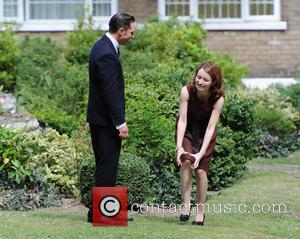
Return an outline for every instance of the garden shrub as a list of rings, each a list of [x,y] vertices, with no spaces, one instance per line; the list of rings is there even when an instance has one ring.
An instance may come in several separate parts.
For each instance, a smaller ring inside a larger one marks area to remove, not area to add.
[[[2,127],[0,127],[0,157],[1,161],[0,166],[0,171],[1,175],[5,175],[7,181],[8,181],[12,184],[18,184],[16,185],[24,184],[25,180],[32,179],[32,168],[28,167],[27,163],[33,151],[36,147],[28,142],[24,138],[24,134],[15,132]]]
[[[178,106],[178,97],[174,90],[166,85],[161,85],[156,87],[152,85],[133,84],[127,88],[126,95],[127,100],[126,111],[127,113],[126,120],[130,128],[130,137],[124,143],[123,148],[125,152],[129,152],[133,154],[147,159],[147,162],[153,167],[166,167],[173,171],[173,166],[169,167],[172,163],[175,155],[174,150],[175,119]]]
[[[90,51],[92,46],[101,35],[101,31],[97,30],[94,29],[94,24],[91,17],[90,16],[87,20],[83,19],[84,18],[78,19],[77,24],[74,31],[68,33],[67,35],[67,39],[66,60],[69,62],[75,64],[87,64],[89,61],[89,57]]]
[[[240,84],[241,77],[246,73],[246,69],[244,65],[238,65],[230,55],[217,55],[212,53],[209,49],[204,47],[203,41],[206,37],[206,33],[199,23],[191,22],[185,23],[181,23],[174,19],[168,21],[158,22],[153,22],[146,24],[136,32],[136,36],[134,40],[129,43],[126,47],[131,52],[126,52],[124,59],[125,72],[134,69],[152,69],[147,67],[149,60],[152,64],[152,67],[156,67],[156,68],[165,63],[166,66],[171,64],[177,66],[175,71],[184,72],[185,80],[191,78],[197,66],[202,62],[210,59],[219,64],[223,71],[224,82],[226,87],[234,87]],[[137,66],[133,63],[131,67],[132,58],[130,54],[135,54],[135,56],[141,59]],[[149,55],[150,51],[152,54],[148,57],[141,58],[144,54]],[[153,58],[157,62],[153,64]]]
[[[16,83],[15,74],[14,76],[15,67],[19,60],[19,49],[17,45],[17,43],[14,37],[14,33],[13,31],[8,29],[0,33],[0,84],[3,85],[5,90],[10,90],[10,91],[14,89]]]
[[[17,84],[18,103],[26,106],[27,110],[37,117],[39,120],[56,129],[61,133],[66,133],[70,135],[72,131],[78,127],[80,114],[85,111],[86,103],[84,98],[86,94],[86,88],[88,84],[88,73],[86,67],[73,65],[63,62],[61,50],[55,43],[48,39],[38,38],[32,38],[27,37],[22,44],[27,47],[22,56],[23,59],[18,66],[19,78]],[[47,55],[46,62],[42,59],[44,54]],[[38,50],[43,47],[45,50]]]
[[[150,196],[151,191],[150,186],[150,169],[148,165],[145,161],[140,158],[130,154],[126,153],[121,153],[119,164],[119,169],[117,179],[117,185],[122,186],[127,186],[129,191],[128,200],[128,204],[131,205],[134,203],[142,203],[147,202]],[[88,207],[91,199],[91,191],[93,184],[95,180],[94,176],[95,168],[95,161],[94,157],[89,157],[84,160],[81,165],[80,174],[80,184],[81,200],[84,205]]]
[[[44,122],[48,125],[56,129],[61,133],[66,133],[70,136],[72,131],[78,128],[80,123],[80,116],[86,109],[86,102],[85,98],[88,81],[87,71],[82,68],[68,64],[65,64],[61,67],[57,66],[44,74],[44,80],[40,85],[40,86],[30,90],[25,86],[19,91],[19,103],[21,100],[23,104],[27,104],[26,108],[40,120]]]
[[[300,109],[300,96],[299,98],[300,92],[300,84],[298,81],[298,83],[287,86],[280,85],[276,85],[277,90],[279,91],[281,95],[282,95],[286,98],[287,98],[290,103],[294,106],[299,113]]]
[[[1,174],[0,179],[0,209],[5,210],[33,210],[38,208],[45,207],[61,205],[59,190],[55,184],[49,183],[42,168],[40,167],[33,170],[32,175],[32,180],[21,186],[17,186],[13,184],[9,184]]]
[[[151,178],[150,176],[152,188],[151,189],[154,195],[150,198],[150,202],[154,203],[161,204],[164,202],[166,204],[178,204],[182,203],[181,189],[180,182],[180,177],[179,170],[175,165],[175,160],[172,166],[173,166],[173,170],[162,168],[164,167],[157,168],[153,168],[151,172]]]
[[[1,105],[5,102],[0,102],[0,115],[4,113],[3,106]],[[0,98],[3,94],[2,89],[3,91],[3,85],[0,85]]]
[[[251,99],[247,99],[240,97],[235,93],[231,93],[226,95],[224,106],[220,118],[222,125],[227,126],[234,131],[241,131],[247,133],[251,133],[255,130],[258,125],[254,107],[254,103]]]
[[[241,177],[246,169],[245,164],[257,155],[259,138],[260,134],[256,130],[258,123],[258,119],[257,119],[253,101],[246,99],[240,98],[235,94],[228,94],[225,99],[225,103],[223,111],[220,118],[220,123],[218,129],[218,134],[216,147],[214,152],[210,171],[211,175],[210,174],[209,188],[213,190],[228,186],[232,184]]]
[[[260,150],[258,155],[261,157],[273,158],[278,157],[286,157],[290,155],[291,153],[296,151],[300,149],[300,134],[299,130],[297,131],[287,135],[280,136],[270,134],[268,131],[262,131],[262,136],[260,140]]]
[[[260,149],[257,156],[270,157],[286,156],[290,153],[300,148],[299,145],[299,140],[300,113],[293,105],[289,97],[283,93],[282,94],[283,89],[281,90],[272,86],[265,90],[239,90],[238,94],[239,94],[243,97],[254,101],[259,123],[257,130],[261,135],[259,143]]]
[[[79,196],[78,183],[78,177],[79,167],[80,161],[84,158],[84,154],[76,149],[76,145],[74,141],[66,135],[60,135],[57,131],[50,129],[46,129],[42,131],[29,132],[25,136],[25,140],[29,143],[37,146],[39,150],[37,152],[33,152],[28,164],[31,168],[43,167],[45,171],[45,175],[50,182],[55,183],[59,188],[61,193],[65,195],[72,195]]]
[[[257,109],[257,116],[260,121],[261,127],[265,129],[270,133],[273,135],[283,136],[290,133],[294,132],[296,129],[296,127],[290,119],[284,114],[278,110],[276,109],[268,109],[258,106]]]
[[[150,183],[150,169],[147,163],[143,160],[131,154],[123,153],[120,158],[119,165],[117,180],[117,186],[123,186],[128,187],[129,194],[128,195],[128,199],[129,205],[136,203],[143,203],[148,200],[151,194]]]
[[[37,168],[42,168],[45,176],[49,183],[54,183],[59,189],[61,194],[79,196],[78,183],[79,163],[85,156],[85,152],[77,150],[76,142],[65,135],[59,135],[57,131],[51,129],[47,129],[40,131],[33,131],[28,133],[22,132],[17,132],[10,130],[0,128],[0,157],[1,155],[0,171],[4,179],[8,181],[11,185],[15,184],[20,186],[25,185],[29,185],[34,178],[33,171]]]

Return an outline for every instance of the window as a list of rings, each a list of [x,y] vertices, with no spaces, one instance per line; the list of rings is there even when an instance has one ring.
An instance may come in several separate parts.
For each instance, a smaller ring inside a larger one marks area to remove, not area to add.
[[[33,20],[38,20],[59,19],[76,19],[76,18],[84,16],[84,14],[85,0],[28,0],[27,3],[28,3],[27,7],[28,13],[28,19]]]
[[[3,0],[3,17],[6,18],[16,18],[18,15],[18,0]]]
[[[166,16],[178,15],[179,16],[188,16],[190,15],[189,10],[189,0],[166,0]]]
[[[210,30],[237,30],[241,29],[260,30],[286,30],[286,22],[280,22],[280,0],[158,0],[159,6],[159,12],[162,19],[166,19],[174,15],[178,16],[178,18],[183,20],[190,19],[203,22],[205,27]]]
[[[111,15],[111,0],[88,0],[90,1],[82,0],[28,0],[28,15],[30,20],[39,19],[75,19],[79,17],[83,17],[87,9],[91,9],[90,13],[94,16],[98,17],[109,16]]]
[[[274,15],[274,0],[266,0],[262,1],[258,0],[249,0],[249,15],[252,16],[259,16]]]
[[[107,22],[110,16],[117,12],[117,4],[118,0],[0,0],[0,21],[17,21],[21,27],[21,31],[59,31],[72,30],[74,27],[74,23],[77,18],[92,15],[94,18],[96,25],[103,29],[104,28],[106,29]]]
[[[93,4],[92,2],[93,8],[92,6],[93,12],[93,16],[110,16],[111,14],[111,1],[109,0],[93,0]]]
[[[198,14],[198,18],[204,19],[211,19],[215,18],[219,19],[224,18],[241,18],[241,0],[220,0],[199,0],[198,3],[198,10],[199,8]]]

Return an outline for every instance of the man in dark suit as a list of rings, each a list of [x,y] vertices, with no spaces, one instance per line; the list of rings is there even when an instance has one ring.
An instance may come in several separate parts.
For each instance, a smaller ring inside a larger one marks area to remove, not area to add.
[[[128,138],[128,130],[125,119],[124,77],[121,64],[119,58],[119,46],[127,44],[130,39],[134,38],[134,34],[136,26],[134,17],[124,13],[117,13],[109,20],[109,31],[96,42],[91,50],[89,64],[89,94],[87,114],[87,122],[89,123],[93,149],[96,161],[95,180],[95,186],[102,187],[110,187],[115,186],[118,168],[118,164],[121,147],[121,140]],[[92,204],[88,213],[88,221],[92,223]]]

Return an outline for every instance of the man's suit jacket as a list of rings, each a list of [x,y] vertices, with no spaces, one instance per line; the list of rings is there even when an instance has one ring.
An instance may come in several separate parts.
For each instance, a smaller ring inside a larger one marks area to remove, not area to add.
[[[108,37],[105,35],[95,43],[90,53],[89,68],[89,94],[87,116],[87,122],[104,126],[119,125],[125,122],[125,110],[124,87],[124,78],[120,61],[115,49],[112,43]]]

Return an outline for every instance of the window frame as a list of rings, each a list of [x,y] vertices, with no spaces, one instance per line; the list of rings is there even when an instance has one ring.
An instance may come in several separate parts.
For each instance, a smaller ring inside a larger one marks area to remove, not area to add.
[[[0,22],[7,22],[11,21],[14,22],[18,22],[22,21],[23,17],[23,1],[21,0],[17,0],[18,6],[17,4],[18,8],[17,15],[16,17],[4,17],[4,0],[0,0],[0,9],[3,9],[0,12]]]
[[[281,0],[274,0],[274,14],[266,16],[251,16],[250,13],[249,0],[241,0],[241,18],[210,18],[204,19],[198,18],[198,0],[189,0],[190,4],[190,16],[178,16],[178,19],[184,21],[191,21],[189,20],[197,21],[202,23],[204,28],[208,30],[287,30],[287,23],[282,21],[281,20]],[[166,11],[166,0],[158,0],[158,11],[162,20],[166,20],[171,17],[165,15]]]
[[[30,6],[29,0],[18,0],[18,18],[4,18],[3,16],[4,10],[0,11],[0,22],[7,21],[12,21],[18,23],[18,31],[36,31],[40,32],[49,31],[55,32],[56,31],[70,31],[74,30],[74,26],[76,23],[76,19],[29,19],[30,13],[29,8],[29,4]],[[111,16],[92,16],[96,27],[100,27],[103,30],[108,28],[107,23]],[[118,7],[118,0],[111,0],[111,15],[116,14]],[[88,13],[92,14],[92,0],[85,0],[85,8],[89,9]],[[0,0],[0,7],[4,6],[4,0]],[[1,32],[1,25],[0,30]]]
[[[249,0],[244,0],[246,3],[244,7],[245,7],[244,12],[245,15],[245,19],[250,20],[272,20],[279,21],[281,16],[280,15],[280,10],[281,12],[280,5],[281,1],[279,0],[274,0],[274,4],[273,6],[274,10],[274,14],[272,15],[268,15],[262,16],[264,15],[256,16],[251,16],[250,13],[250,7],[246,8],[248,5],[249,7]]]

